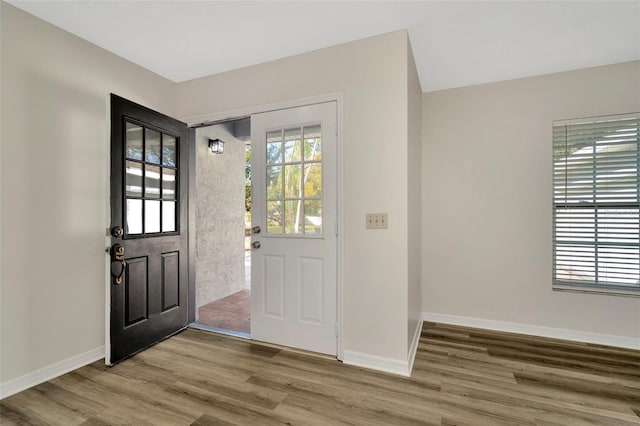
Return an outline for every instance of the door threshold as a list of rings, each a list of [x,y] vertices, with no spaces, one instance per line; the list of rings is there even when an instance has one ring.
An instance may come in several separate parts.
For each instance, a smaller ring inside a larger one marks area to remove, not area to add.
[[[188,327],[191,328],[207,331],[225,335],[244,339],[251,340],[251,335],[248,333],[219,328],[202,324],[196,323],[189,323]]]
[[[245,340],[251,340],[252,344],[273,348],[279,349],[298,354],[315,357],[322,359],[343,362],[337,358],[337,356],[321,353],[306,350],[282,345],[255,340],[251,338],[250,334],[246,333],[240,332],[199,324],[194,322],[189,324],[188,327],[197,330],[216,333],[219,334],[234,338],[239,338]]]

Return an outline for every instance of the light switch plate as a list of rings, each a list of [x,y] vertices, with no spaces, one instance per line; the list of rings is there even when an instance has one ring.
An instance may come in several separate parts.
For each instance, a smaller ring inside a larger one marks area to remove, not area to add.
[[[388,229],[388,215],[385,213],[370,213],[366,215],[366,229]]]

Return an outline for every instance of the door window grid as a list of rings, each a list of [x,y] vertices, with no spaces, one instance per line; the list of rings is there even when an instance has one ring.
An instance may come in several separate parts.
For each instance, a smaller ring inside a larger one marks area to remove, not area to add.
[[[177,185],[177,146],[178,140],[175,136],[160,132],[129,121],[125,121],[125,138],[126,142],[125,155],[125,202],[126,206],[125,215],[125,235],[140,235],[172,233],[177,232],[177,219],[175,211],[178,202]]]
[[[318,236],[322,235],[322,134],[320,125],[310,125],[266,132],[266,210],[268,234],[311,235]]]

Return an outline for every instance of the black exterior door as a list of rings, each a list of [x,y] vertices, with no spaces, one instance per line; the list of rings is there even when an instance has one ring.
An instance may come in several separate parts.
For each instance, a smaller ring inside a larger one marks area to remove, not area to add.
[[[188,320],[187,213],[188,133],[187,124],[111,94],[111,257],[110,364],[115,363],[184,328]]]

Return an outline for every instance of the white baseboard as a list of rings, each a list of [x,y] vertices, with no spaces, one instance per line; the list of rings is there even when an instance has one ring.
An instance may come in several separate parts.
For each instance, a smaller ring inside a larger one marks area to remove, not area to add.
[[[409,367],[409,363],[405,361],[356,352],[347,350],[345,349],[343,363],[346,364],[384,372],[408,377],[410,376]]]
[[[39,369],[8,381],[0,383],[0,399],[2,399],[54,378],[98,360],[104,358],[105,354],[105,347],[101,346],[80,354],[71,357],[51,365]]]
[[[413,340],[412,340],[408,356],[408,371],[410,377],[410,373],[411,374],[417,350],[420,340],[422,330],[423,322],[422,318],[418,323],[416,328],[414,332]]]
[[[640,339],[623,336],[593,333],[582,331],[559,328],[547,327],[520,323],[508,322],[461,316],[427,312],[423,312],[423,320],[431,322],[472,327],[491,330],[508,332],[574,341],[586,343],[590,343],[630,349],[640,350]]]
[[[344,352],[343,363],[346,364],[408,377],[410,377],[417,350],[420,339],[422,328],[422,320],[420,320],[414,332],[408,355],[407,360],[400,360],[383,357],[346,350]]]

